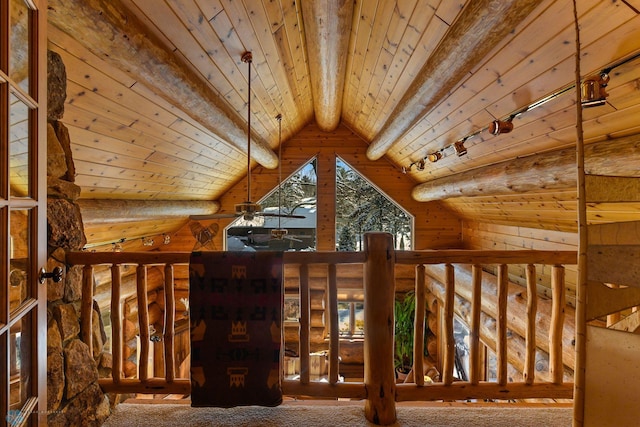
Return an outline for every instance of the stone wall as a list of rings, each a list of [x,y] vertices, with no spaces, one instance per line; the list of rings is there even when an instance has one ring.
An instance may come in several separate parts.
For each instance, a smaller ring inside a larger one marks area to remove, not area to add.
[[[58,53],[48,51],[48,87],[47,166],[48,198],[47,208],[48,234],[48,253],[47,270],[51,271],[58,265],[66,271],[62,281],[47,280],[48,321],[47,344],[47,405],[49,426],[100,426],[110,413],[109,401],[98,385],[98,370],[110,372],[111,356],[101,351],[106,338],[100,321],[101,316],[94,310],[93,354],[90,354],[89,347],[80,340],[81,324],[79,314],[82,288],[81,267],[66,268],[64,260],[67,251],[80,251],[86,242],[79,206],[76,202],[80,195],[80,188],[74,183],[75,173],[67,128],[59,120],[63,117],[66,94],[66,74],[64,65]]]

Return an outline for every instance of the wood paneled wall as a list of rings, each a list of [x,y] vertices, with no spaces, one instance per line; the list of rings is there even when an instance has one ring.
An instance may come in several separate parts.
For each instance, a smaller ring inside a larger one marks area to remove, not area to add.
[[[313,123],[308,125],[294,137],[282,145],[282,174],[284,180],[313,158],[318,158],[318,203],[317,210],[318,250],[335,250],[335,164],[338,156],[414,217],[414,235],[413,250],[429,249],[460,248],[462,240],[461,222],[458,216],[440,202],[417,202],[411,198],[411,191],[417,183],[408,175],[403,174],[387,160],[369,161],[366,156],[367,143],[342,124],[334,131],[328,133],[321,130]],[[251,197],[255,202],[275,188],[278,183],[278,170],[258,166],[252,169]],[[220,213],[233,211],[234,204],[244,201],[247,195],[246,179],[243,179],[219,199],[221,206]],[[166,250],[192,250],[194,239],[189,243],[190,232],[187,225],[178,235],[178,240],[182,235],[184,248],[177,248],[173,245]],[[215,242],[217,248],[223,249],[223,233],[219,232]],[[217,220],[221,230],[231,221],[225,220]]]

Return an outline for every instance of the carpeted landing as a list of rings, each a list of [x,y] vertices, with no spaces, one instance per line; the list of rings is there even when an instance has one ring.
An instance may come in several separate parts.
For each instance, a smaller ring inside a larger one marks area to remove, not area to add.
[[[117,405],[103,427],[132,426],[176,427],[183,426],[195,427],[216,426],[241,427],[301,427],[344,426],[350,427],[367,426],[375,426],[364,418],[364,402],[352,401],[310,401],[287,401],[278,407],[237,407],[228,409],[216,408],[193,408],[187,403],[124,403]],[[391,426],[414,427],[448,426],[459,427],[479,427],[483,426],[500,427],[567,427],[572,425],[572,408],[568,405],[534,405],[435,403],[418,405],[414,404],[397,404],[397,422]]]

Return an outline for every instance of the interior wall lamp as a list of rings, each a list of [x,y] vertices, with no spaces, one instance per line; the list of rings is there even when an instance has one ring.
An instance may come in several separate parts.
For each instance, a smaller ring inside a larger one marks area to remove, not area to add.
[[[584,109],[586,108],[604,105],[608,94],[605,89],[610,79],[609,74],[604,72],[599,75],[586,78],[581,85],[581,103]]]

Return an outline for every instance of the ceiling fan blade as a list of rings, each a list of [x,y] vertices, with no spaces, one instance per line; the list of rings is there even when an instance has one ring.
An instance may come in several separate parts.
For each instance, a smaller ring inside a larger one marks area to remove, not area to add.
[[[266,217],[274,217],[291,218],[304,219],[307,217],[302,215],[284,214],[271,213],[263,212],[256,212],[255,215],[258,215]]]
[[[189,219],[194,220],[203,220],[218,219],[231,218],[235,218],[239,216],[240,215],[234,214],[204,214],[202,215],[190,215]]]

